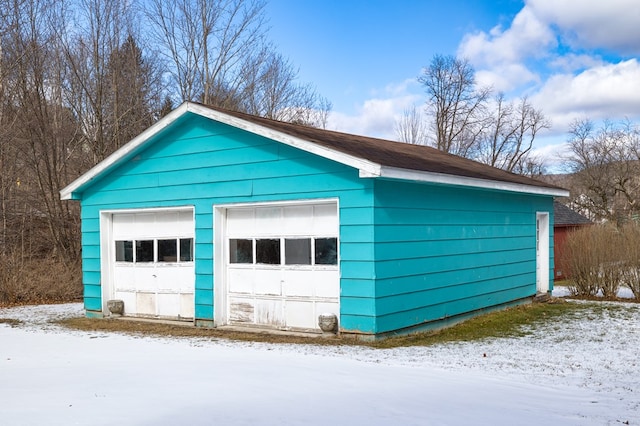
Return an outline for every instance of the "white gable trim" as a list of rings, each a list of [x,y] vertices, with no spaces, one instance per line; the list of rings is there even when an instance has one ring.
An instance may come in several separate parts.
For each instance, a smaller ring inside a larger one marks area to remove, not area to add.
[[[556,189],[490,180],[479,179],[445,174],[410,170],[383,166],[365,159],[346,154],[288,134],[211,109],[205,106],[188,102],[184,103],[67,186],[60,191],[61,200],[72,200],[75,192],[113,166],[119,161],[134,151],[154,136],[169,126],[182,116],[189,112],[238,128],[337,162],[358,169],[360,178],[374,178],[378,177],[465,186],[525,193],[556,196],[569,196],[568,191]]]
[[[184,103],[157,122],[99,163],[60,191],[61,200],[68,200],[73,198],[73,193],[79,188],[92,180],[111,167],[122,158],[125,157],[149,139],[157,134],[170,125],[186,112],[188,111],[188,104]]]
[[[491,180],[452,175],[432,172],[419,171],[382,166],[379,176],[385,178],[425,182],[452,185],[513,192],[561,197],[569,197],[569,191],[561,189],[550,188],[521,184]]]
[[[198,104],[190,104],[189,111],[228,125],[245,130],[247,131],[290,146],[352,167],[366,173],[374,174],[379,174],[380,169],[380,165],[364,159],[340,152],[288,134],[217,111]]]

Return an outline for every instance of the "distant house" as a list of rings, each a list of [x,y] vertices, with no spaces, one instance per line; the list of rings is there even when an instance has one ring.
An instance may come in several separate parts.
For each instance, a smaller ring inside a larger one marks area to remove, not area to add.
[[[123,300],[125,316],[184,320],[206,327],[241,326],[320,333],[318,319],[333,315],[338,324],[336,331],[370,338],[447,325],[473,315],[530,300],[537,293],[553,289],[553,198],[568,195],[567,190],[425,147],[305,127],[186,102],[61,191],[61,198],[81,202],[84,299],[87,317],[109,316],[109,300]]]
[[[582,227],[593,224],[590,220],[581,214],[561,203],[555,200],[554,205],[554,257],[555,261],[554,265],[554,275],[555,279],[560,280],[568,278],[569,274],[568,266],[564,260],[565,254],[565,244],[570,233]]]

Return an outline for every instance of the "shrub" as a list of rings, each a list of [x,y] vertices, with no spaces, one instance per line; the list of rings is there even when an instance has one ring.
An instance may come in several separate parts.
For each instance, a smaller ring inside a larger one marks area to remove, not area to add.
[[[616,297],[622,278],[622,239],[621,234],[615,227],[608,225],[595,225],[577,230],[567,238],[565,260],[571,272],[572,283],[569,287],[571,294],[579,296],[595,296],[601,290],[604,297]]]
[[[595,296],[600,291],[605,298],[615,298],[621,285],[624,285],[631,289],[636,299],[640,300],[640,224],[630,223],[619,228],[609,225],[598,225],[582,228],[570,234],[566,242],[565,261],[571,272],[571,284],[569,288],[572,295],[583,296]]]
[[[636,224],[627,224],[622,229],[622,246],[624,265],[622,272],[622,279],[623,285],[627,286],[632,292],[636,300],[640,300],[640,226]]]
[[[53,258],[35,259],[24,259],[19,256],[6,255],[0,257],[0,304],[23,304],[67,302],[77,300],[82,296],[81,273],[80,261],[64,262]]]

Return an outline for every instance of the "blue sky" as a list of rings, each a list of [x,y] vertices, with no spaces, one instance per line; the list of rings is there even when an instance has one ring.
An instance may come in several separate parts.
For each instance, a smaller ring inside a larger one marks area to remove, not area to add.
[[[478,82],[492,86],[513,98],[525,95],[552,121],[552,129],[539,139],[537,147],[540,154],[554,159],[562,149],[568,127],[574,119],[588,117],[595,120],[628,118],[640,121],[640,7],[635,0],[588,1],[584,0],[453,0],[443,1],[421,0],[269,0],[267,7],[271,38],[278,48],[299,70],[300,81],[313,84],[318,92],[334,103],[329,128],[352,133],[395,139],[393,124],[408,106],[425,104],[424,92],[415,79],[435,54],[451,54],[467,58],[476,69]]]

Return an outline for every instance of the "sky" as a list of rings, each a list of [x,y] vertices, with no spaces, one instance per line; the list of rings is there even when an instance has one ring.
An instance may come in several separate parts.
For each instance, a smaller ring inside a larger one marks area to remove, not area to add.
[[[310,83],[333,104],[328,127],[338,131],[395,140],[394,123],[412,105],[422,107],[426,100],[424,90],[416,79],[436,54],[465,57],[475,69],[479,85],[489,85],[513,100],[525,95],[551,122],[551,128],[539,137],[536,143],[536,152],[553,164],[563,151],[569,127],[574,120],[588,118],[599,124],[604,120],[640,120],[640,8],[635,0],[466,0],[437,1],[433,0],[268,0],[267,13],[270,24],[270,37],[279,50],[298,68],[300,83]]]

